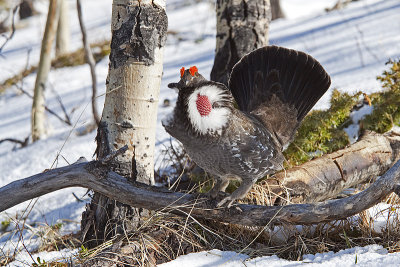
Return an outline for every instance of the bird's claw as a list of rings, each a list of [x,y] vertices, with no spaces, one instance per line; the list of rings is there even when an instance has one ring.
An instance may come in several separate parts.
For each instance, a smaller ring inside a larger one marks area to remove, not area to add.
[[[218,202],[217,207],[220,207],[227,203],[226,207],[229,208],[230,208],[235,200],[236,199],[232,199],[230,195],[224,198],[220,201]]]

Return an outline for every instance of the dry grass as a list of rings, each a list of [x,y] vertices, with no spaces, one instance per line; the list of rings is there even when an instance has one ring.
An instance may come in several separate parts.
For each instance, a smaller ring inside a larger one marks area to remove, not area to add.
[[[80,247],[81,243],[79,240],[79,234],[60,235],[60,231],[63,226],[62,222],[53,225],[49,225],[44,223],[38,223],[30,224],[26,222],[26,216],[17,215],[14,217],[10,217],[6,220],[10,222],[9,226],[0,230],[0,238],[4,239],[7,238],[9,244],[13,244],[14,250],[4,250],[4,247],[0,247],[0,266],[5,266],[16,259],[17,254],[23,251],[27,252],[31,257],[33,266],[67,266],[68,259],[61,258],[52,262],[45,263],[40,261],[40,259],[33,259],[32,254],[45,251],[58,251],[65,248],[73,250]],[[32,240],[37,238],[40,244],[38,248],[32,251],[29,251],[26,244],[31,243]]]
[[[343,249],[374,244],[380,244],[390,252],[400,252],[400,200],[397,195],[391,194],[381,202],[387,204],[387,209],[376,214],[367,210],[345,220],[306,226],[295,226],[291,225],[273,226],[266,222],[264,227],[247,227],[208,220],[198,220],[187,214],[183,216],[177,216],[169,213],[167,209],[152,213],[142,224],[140,228],[115,237],[99,246],[92,249],[87,249],[78,242],[70,243],[70,236],[60,236],[56,226],[41,225],[32,228],[25,226],[33,233],[41,237],[42,243],[40,250],[58,250],[65,247],[70,248],[80,247],[80,251],[73,262],[85,266],[110,266],[114,264],[129,266],[150,266],[172,260],[179,256],[194,252],[215,249],[244,253],[252,257],[275,255],[288,260],[301,260],[305,254],[323,253],[330,251],[336,252]],[[169,174],[178,177],[170,182],[163,180],[171,189],[189,192],[204,191],[209,185],[211,178],[196,170],[185,155],[182,148],[176,147],[171,150],[166,149],[165,160],[172,158],[175,165]],[[261,182],[255,185],[253,189],[244,201],[261,205],[271,205],[280,197],[270,193],[272,189],[265,187],[265,183]],[[183,177],[194,177],[198,180],[188,186],[180,186]],[[13,254],[6,257],[0,257],[0,265],[5,265],[13,259]],[[281,203],[290,203],[290,198],[280,200]],[[382,218],[384,222],[382,229],[377,231],[378,222],[382,227]],[[65,264],[58,261],[51,264]],[[284,195],[290,196],[290,191]]]
[[[376,231],[376,223],[378,219],[382,221],[382,215],[378,218],[372,214],[368,210],[345,220],[300,227],[291,225],[271,226],[266,222],[266,227],[246,227],[207,220],[198,220],[187,214],[183,216],[172,215],[167,210],[155,212],[145,220],[139,229],[119,235],[97,247],[89,250],[82,246],[73,263],[85,266],[110,266],[114,264],[119,264],[127,266],[149,266],[172,260],[179,256],[194,252],[215,249],[244,253],[252,257],[275,255],[288,260],[302,260],[303,255],[332,251],[336,252],[343,249],[374,244],[382,245],[390,252],[400,252],[400,218],[399,214],[400,200],[396,195],[392,194],[382,201],[389,205],[384,214],[387,218],[386,224],[381,231]],[[65,247],[75,248],[80,246],[79,242],[75,243],[70,243],[71,236],[59,236],[57,226],[39,225],[33,228],[27,227],[33,233],[41,237],[42,245],[39,250],[58,250]],[[263,189],[256,186],[253,203],[268,203],[270,198],[263,195]],[[0,265],[9,262],[13,257],[6,259],[2,258]],[[198,190],[197,185],[190,190]],[[63,264],[58,261],[51,264]]]
[[[364,246],[372,244],[380,244],[391,252],[400,251],[400,200],[394,193],[381,202],[387,204],[389,208],[375,215],[368,210],[345,220],[306,226],[285,225],[281,226],[272,226],[265,222],[265,227],[247,227],[208,220],[198,220],[188,215],[181,217],[171,214],[166,211],[157,212],[147,219],[141,228],[133,232],[117,237],[106,246],[94,248],[87,254],[81,254],[80,261],[85,266],[93,265],[98,266],[108,263],[122,263],[134,266],[147,266],[172,260],[179,256],[194,252],[215,249],[244,253],[252,257],[275,255],[288,260],[302,260],[303,255],[336,251],[357,246]],[[276,195],[268,195],[270,191],[261,184],[256,185],[244,201],[264,205],[275,203]],[[190,187],[189,192],[204,190],[205,184],[209,182],[209,177],[203,176],[202,180],[197,172],[195,176],[200,179]],[[182,163],[182,169],[176,169],[174,173],[178,176],[193,176]],[[382,212],[387,216],[387,222],[381,230],[377,231],[376,223],[382,220]],[[290,199],[285,199],[281,202],[290,203]],[[180,188],[179,185],[174,184],[173,189]],[[174,155],[178,157],[175,150]]]
[[[374,244],[378,244],[388,249],[389,253],[400,251],[400,220],[399,212],[400,202],[398,195],[392,194],[381,202],[389,204],[387,209],[376,214],[371,214],[370,210],[364,211],[357,215],[344,220],[299,227],[287,225],[277,227],[269,226],[267,221],[267,227],[246,227],[205,220],[196,220],[190,216],[185,218],[174,217],[174,229],[171,233],[181,233],[189,225],[193,230],[185,232],[192,237],[185,238],[197,245],[190,252],[203,250],[216,249],[234,251],[248,254],[251,257],[270,255],[276,255],[287,260],[301,260],[303,255],[335,251],[353,247]],[[282,185],[262,182],[255,185],[243,202],[261,205],[269,205],[279,203],[290,203],[290,189],[286,189],[285,198],[272,193],[271,189],[266,186],[280,186]],[[185,158],[186,164],[177,164],[176,160],[184,158],[182,148],[178,149],[174,148],[172,152],[167,149],[167,153],[173,154],[176,175],[197,178],[190,188],[191,191],[204,191],[205,184],[209,183],[210,178],[197,172],[193,174],[194,167],[186,168],[182,166],[192,166],[189,160]],[[168,244],[169,248],[162,249],[170,256],[162,259],[169,260],[190,251],[180,251],[173,242]],[[166,222],[169,215],[164,213],[158,222]],[[361,185],[360,188],[354,188],[353,193],[363,190],[367,185]],[[386,225],[382,225],[382,216],[387,216]],[[376,226],[379,222],[381,226],[380,230]]]
[[[246,227],[207,220],[197,220],[189,215],[182,217],[160,212],[147,219],[143,227],[132,233],[128,233],[91,250],[80,253],[79,261],[85,266],[93,265],[97,266],[115,263],[123,263],[129,266],[148,266],[172,260],[179,256],[194,252],[215,249],[244,253],[252,257],[275,255],[288,260],[302,260],[303,255],[332,251],[336,252],[340,250],[357,246],[364,246],[372,244],[378,244],[388,249],[389,253],[400,251],[399,203],[395,202],[388,208],[390,219],[381,232],[374,231],[375,218],[366,210],[358,215],[345,220],[300,227],[289,225],[270,227]]]

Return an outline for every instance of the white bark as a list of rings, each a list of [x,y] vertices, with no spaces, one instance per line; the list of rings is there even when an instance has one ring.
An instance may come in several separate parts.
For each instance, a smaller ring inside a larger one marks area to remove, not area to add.
[[[111,162],[111,169],[119,174],[147,184],[154,184],[154,157],[155,131],[159,92],[163,67],[163,48],[166,40],[167,18],[165,11],[165,1],[137,0],[113,0],[111,29],[112,34],[109,70],[107,81],[107,93],[97,137],[97,156],[102,158],[128,144],[129,149],[125,154],[118,157]],[[149,214],[148,210],[142,209],[132,209],[132,207],[117,203],[103,195],[103,191],[98,191],[94,195],[90,204],[82,217],[82,240],[87,241],[88,246],[94,246],[118,233],[136,228],[141,222],[141,217]]]
[[[155,55],[156,60],[153,65],[147,66],[137,63],[135,63],[115,69],[110,69],[109,76],[109,83],[107,89],[106,103],[103,110],[102,121],[107,122],[109,133],[109,141],[110,147],[117,149],[128,143],[129,149],[121,159],[130,163],[134,155],[137,162],[139,175],[138,181],[150,184],[154,184],[154,157],[155,135],[159,91],[163,66],[162,67],[163,51],[157,48]],[[114,107],[124,107],[116,112]],[[151,178],[145,182],[144,177]]]
[[[122,60],[117,56],[110,55],[110,61],[117,61],[110,64],[107,82],[107,92],[102,117],[102,123],[106,123],[108,130],[108,137],[109,147],[115,150],[127,144],[129,147],[129,151],[119,158],[118,162],[131,166],[133,157],[136,163],[136,180],[145,183],[154,184],[154,157],[155,135],[159,92],[163,67],[163,46],[155,45],[154,54],[154,60],[151,64],[147,64],[134,57],[137,51],[131,51],[130,43],[124,43],[119,46],[125,53],[132,53],[134,56]],[[116,32],[122,29],[126,23],[130,21],[127,5],[131,8],[139,5],[139,1],[120,1],[114,1],[112,20],[112,31]],[[151,2],[142,0],[140,3],[142,9]],[[165,6],[165,0],[164,4],[160,3],[161,7]]]
[[[36,141],[45,135],[45,105],[44,92],[48,74],[50,70],[51,64],[51,48],[55,38],[58,21],[60,6],[60,2],[57,0],[52,0],[49,5],[49,9],[43,38],[41,47],[40,60],[35,84],[33,101],[32,110],[32,117],[31,121],[32,131],[32,140]]]
[[[291,203],[306,203],[322,201],[336,196],[345,189],[352,187],[361,183],[367,183],[386,172],[399,158],[400,136],[390,132],[383,135],[372,132],[366,131],[359,141],[350,146],[330,154],[328,154],[287,170],[274,174],[268,179],[262,181],[260,185],[270,193],[271,199],[269,199],[271,205],[279,203],[282,204],[287,200]],[[256,187],[253,187],[253,193],[257,194]]]
[[[68,53],[70,50],[70,36],[69,15],[68,4],[67,0],[58,0],[61,2],[60,5],[60,10],[58,26],[57,32],[56,43],[56,56],[62,55]]]

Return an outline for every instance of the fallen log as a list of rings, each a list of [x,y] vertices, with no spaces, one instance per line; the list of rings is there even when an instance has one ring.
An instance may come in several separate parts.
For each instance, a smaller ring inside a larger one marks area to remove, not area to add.
[[[75,164],[31,176],[8,184],[0,189],[0,212],[25,201],[63,188],[76,186],[88,188],[121,202],[135,207],[168,212],[183,215],[216,220],[222,222],[251,226],[261,226],[286,223],[293,224],[311,224],[347,218],[364,210],[380,202],[382,198],[393,192],[400,193],[400,160],[388,171],[367,189],[353,196],[341,199],[312,204],[295,204],[283,206],[267,206],[239,204],[229,208],[215,208],[216,202],[205,198],[201,196],[169,191],[165,188],[155,187],[138,183],[129,182],[123,177],[109,170],[107,165],[100,161],[83,162],[82,159]]]
[[[258,185],[267,189],[266,191],[271,194],[268,205],[295,203],[313,203],[323,201],[335,197],[345,189],[349,188],[362,183],[371,182],[379,176],[385,173],[396,161],[400,159],[400,136],[393,132],[384,135],[373,132],[366,132],[359,141],[346,148],[310,161],[301,165],[282,172],[277,173],[270,178],[263,181]]]

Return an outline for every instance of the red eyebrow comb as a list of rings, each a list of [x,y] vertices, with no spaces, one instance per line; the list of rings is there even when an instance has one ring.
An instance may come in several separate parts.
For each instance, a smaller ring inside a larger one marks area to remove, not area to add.
[[[198,68],[195,66],[191,66],[193,67],[190,67],[189,71],[192,76],[194,76],[197,71],[198,73]]]

